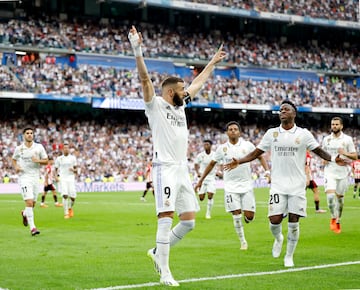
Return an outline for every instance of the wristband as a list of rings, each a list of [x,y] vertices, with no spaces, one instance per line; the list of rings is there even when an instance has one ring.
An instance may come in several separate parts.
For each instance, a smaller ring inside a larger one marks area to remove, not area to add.
[[[142,56],[142,51],[141,46],[139,40],[140,42],[140,38],[138,34],[139,33],[133,34],[134,33],[129,33],[128,36],[129,40],[135,56],[138,57],[138,56]]]
[[[266,170],[264,174],[265,175],[269,175],[270,177],[270,171],[268,170]]]
[[[336,162],[336,157],[338,156],[332,156],[330,161],[332,162]]]
[[[141,46],[139,46],[134,48],[133,47],[133,51],[136,58],[137,57],[144,55],[142,54],[142,50]]]

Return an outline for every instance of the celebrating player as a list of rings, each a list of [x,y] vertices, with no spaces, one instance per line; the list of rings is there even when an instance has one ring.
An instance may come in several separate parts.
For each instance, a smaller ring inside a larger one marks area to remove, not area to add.
[[[297,111],[296,106],[291,102],[286,100],[281,103],[279,116],[281,123],[279,127],[268,129],[256,149],[244,157],[239,159],[235,159],[224,166],[224,170],[231,170],[239,165],[253,160],[257,158],[267,150],[271,150],[271,180],[270,195],[268,207],[268,215],[270,223],[270,230],[275,239],[272,250],[272,254],[274,258],[278,258],[281,254],[282,246],[284,238],[282,232],[282,220],[286,213],[288,213],[288,230],[286,254],[284,258],[284,267],[294,267],[293,257],[299,238],[300,231],[299,224],[299,217],[306,217],[306,185],[305,166],[306,150],[308,149],[312,151],[323,159],[341,164],[345,164],[344,160],[337,156],[332,156],[327,152],[321,148],[311,133],[306,129],[298,127],[295,123],[295,119]]]
[[[234,229],[240,241],[240,250],[248,250],[248,244],[245,237],[244,228],[242,222],[242,214],[244,214],[244,220],[248,223],[254,219],[256,208],[255,198],[253,188],[253,179],[252,179],[250,163],[247,163],[237,167],[234,171],[224,171],[224,201],[226,211],[232,213]],[[229,162],[234,158],[240,158],[252,151],[255,147],[252,143],[241,138],[240,127],[239,122],[231,121],[226,124],[226,133],[228,137],[228,142],[220,145],[215,152],[214,157],[205,169],[195,188],[196,189],[201,187],[204,180],[214,167],[216,163],[224,164]],[[269,176],[269,169],[265,159],[263,156],[259,156],[259,160],[264,169]]]
[[[195,225],[195,213],[200,209],[189,175],[187,161],[188,135],[187,123],[184,106],[196,95],[210,75],[217,63],[223,60],[226,55],[221,46],[203,70],[193,81],[186,91],[184,81],[177,77],[169,77],[163,81],[161,89],[161,96],[156,96],[154,87],[147,70],[142,53],[142,37],[133,25],[128,36],[136,59],[136,63],[142,87],[145,106],[145,112],[151,129],[153,141],[153,180],[155,187],[155,199],[158,224],[156,238],[156,247],[147,251],[160,275],[160,283],[169,286],[179,286],[178,282],[173,278],[169,266],[169,258],[170,248],[183,238]],[[179,223],[171,229],[175,210],[179,216]]]

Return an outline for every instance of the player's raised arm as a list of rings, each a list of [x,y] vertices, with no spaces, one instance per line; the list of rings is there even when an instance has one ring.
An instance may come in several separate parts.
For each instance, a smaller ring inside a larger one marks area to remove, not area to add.
[[[155,91],[152,82],[148,73],[146,65],[143,57],[141,45],[142,45],[142,36],[140,32],[138,32],[134,26],[132,26],[129,32],[128,37],[135,56],[136,58],[136,62],[137,68],[143,91],[143,97],[145,102],[150,102],[155,94]]]
[[[203,85],[209,77],[215,67],[216,64],[220,62],[225,58],[227,54],[226,53],[223,49],[223,44],[221,44],[221,45],[210,61],[208,63],[199,75],[193,80],[191,84],[186,90],[189,94],[191,98],[191,99],[195,97],[195,95],[199,92]]]

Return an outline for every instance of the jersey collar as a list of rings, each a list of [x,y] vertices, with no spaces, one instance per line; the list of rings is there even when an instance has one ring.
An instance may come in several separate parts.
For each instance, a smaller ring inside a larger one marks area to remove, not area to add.
[[[294,124],[294,126],[290,129],[288,130],[284,129],[280,124],[279,128],[279,132],[282,133],[286,132],[293,133],[295,132],[297,128],[296,124]]]

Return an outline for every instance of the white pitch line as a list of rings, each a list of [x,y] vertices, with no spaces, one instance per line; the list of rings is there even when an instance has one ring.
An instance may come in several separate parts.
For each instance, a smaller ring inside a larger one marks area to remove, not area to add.
[[[336,267],[352,265],[360,264],[360,261],[349,261],[351,262],[346,262],[333,264],[329,264],[313,266],[297,268],[293,268],[281,270],[264,272],[245,273],[241,274],[235,274],[219,276],[211,277],[196,278],[181,280],[177,281],[180,283],[189,283],[193,282],[206,281],[222,279],[229,279],[247,277],[260,276],[269,275],[273,275],[292,272],[298,272],[311,270],[316,269],[320,269]],[[145,287],[159,286],[161,283],[152,282],[148,283],[118,286],[114,286],[103,288],[95,288],[91,290],[110,290],[127,289],[131,289]]]

